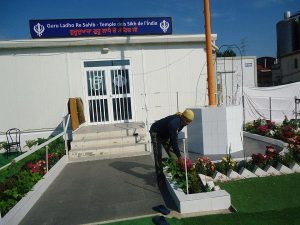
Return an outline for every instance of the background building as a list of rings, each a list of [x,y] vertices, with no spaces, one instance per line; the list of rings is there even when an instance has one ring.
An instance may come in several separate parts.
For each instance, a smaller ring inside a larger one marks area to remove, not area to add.
[[[257,59],[257,75],[258,87],[274,86],[274,83],[272,79],[272,67],[274,66],[276,59],[272,57],[261,57]]]
[[[273,77],[275,83],[284,84],[300,81],[300,64],[299,66],[300,58],[300,23],[299,21],[300,17],[300,13],[299,11],[293,15],[288,11],[284,13],[284,19],[278,22],[276,26],[277,32],[277,54],[279,66],[276,68],[274,68],[275,74]]]
[[[234,104],[235,105],[240,103],[242,90],[243,87],[257,87],[257,76],[256,61],[256,57],[252,56],[238,56],[234,57],[217,57],[216,64],[217,80],[216,78],[217,86],[217,93],[220,106],[221,105],[230,105]]]

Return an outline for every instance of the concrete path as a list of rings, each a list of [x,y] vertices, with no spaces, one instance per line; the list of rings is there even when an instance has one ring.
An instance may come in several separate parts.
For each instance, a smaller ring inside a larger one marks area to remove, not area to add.
[[[74,163],[68,164],[56,180],[52,184],[26,216],[21,223],[21,225],[63,225],[73,224],[71,225],[92,223],[123,218],[155,214],[151,207],[161,204],[165,204],[162,195],[156,185],[156,181],[154,163],[150,155],[137,157],[95,161],[79,163]]]
[[[86,224],[138,216],[152,215],[156,213],[152,209],[152,207],[160,204],[164,204],[172,210],[176,209],[168,193],[165,189],[162,193],[157,189],[154,162],[151,155],[142,156],[105,160],[101,160],[78,163],[71,163],[66,166],[62,172],[42,196],[39,200],[22,221],[20,225],[67,225]],[[244,138],[244,150],[246,156],[251,156],[252,153],[264,153],[267,143],[258,141],[250,138]],[[190,153],[190,158],[195,160],[201,155]],[[220,159],[220,156],[211,156],[212,160]],[[241,157],[244,153],[240,153]]]

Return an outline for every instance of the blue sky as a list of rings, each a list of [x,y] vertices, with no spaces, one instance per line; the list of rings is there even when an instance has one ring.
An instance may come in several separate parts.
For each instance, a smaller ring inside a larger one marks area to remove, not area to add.
[[[29,19],[56,19],[79,18],[112,18],[135,17],[173,17],[173,34],[199,34],[204,32],[203,0],[26,0],[0,0],[0,40],[25,39],[31,39],[29,29]],[[212,33],[218,33],[218,38],[217,45],[220,46],[224,44],[235,44],[241,47],[241,42],[245,43],[245,55],[264,56],[276,56],[276,23],[283,18],[283,13],[288,10],[293,13],[300,10],[300,0],[211,0]]]

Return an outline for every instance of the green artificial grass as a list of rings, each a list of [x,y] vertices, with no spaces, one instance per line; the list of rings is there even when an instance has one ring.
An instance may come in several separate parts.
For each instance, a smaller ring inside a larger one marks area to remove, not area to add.
[[[300,224],[300,174],[290,174],[292,175],[287,175],[259,178],[253,178],[220,184],[221,188],[224,189],[231,194],[231,199],[233,206],[237,209],[237,213],[212,215],[180,219],[170,218],[172,219],[167,218],[170,225],[196,225],[200,224],[211,225],[283,225],[295,225]],[[112,223],[108,225],[149,225],[153,224],[151,217],[139,219]]]
[[[186,218],[182,219],[166,218],[170,225],[199,225],[203,224],[208,225],[272,225],[300,225],[300,215],[299,213],[300,207],[297,208],[291,208],[282,210],[274,211],[270,211],[251,213],[239,213],[225,214],[211,215],[198,217]],[[154,224],[152,221],[152,217],[147,217],[147,218],[132,220],[125,221],[107,224],[105,225],[150,225]]]
[[[182,225],[195,225],[199,224],[212,225],[296,225],[300,224],[300,217],[299,213],[300,207],[296,208],[290,208],[281,210],[250,213],[239,213],[212,215],[199,217],[187,218],[182,220]]]
[[[279,210],[287,208],[293,208],[300,207],[300,174],[291,174],[289,175],[274,176],[259,178],[254,178],[241,180],[233,182],[225,183],[221,184],[221,189],[225,190],[231,194],[231,199],[232,205],[236,208],[238,212],[245,212],[245,213],[266,211]]]

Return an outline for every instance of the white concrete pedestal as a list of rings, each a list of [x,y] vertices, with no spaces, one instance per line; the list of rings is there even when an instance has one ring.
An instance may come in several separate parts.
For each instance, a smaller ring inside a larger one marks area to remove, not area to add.
[[[198,108],[193,108],[195,116],[194,120],[191,124],[187,126],[188,141],[189,151],[200,154],[205,155],[225,154],[229,153],[229,148],[231,145],[231,153],[242,151],[243,147],[241,137],[242,133],[243,117],[242,106],[228,106],[226,107],[218,107],[214,108],[210,107]]]

